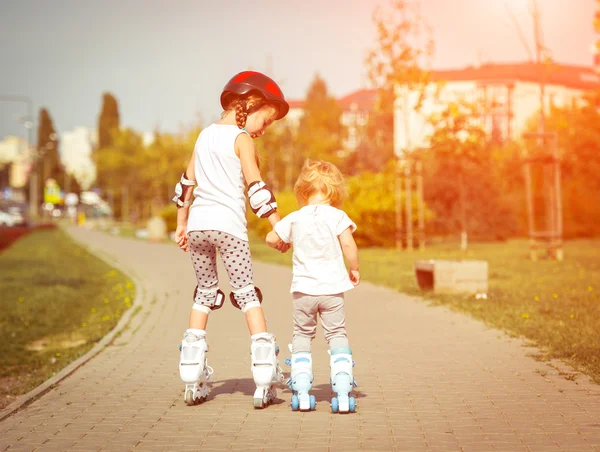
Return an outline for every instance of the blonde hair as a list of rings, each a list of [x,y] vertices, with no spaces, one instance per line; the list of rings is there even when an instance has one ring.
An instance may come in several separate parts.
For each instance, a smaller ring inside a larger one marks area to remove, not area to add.
[[[271,108],[276,112],[278,111],[277,106],[268,102],[262,95],[255,91],[254,91],[244,95],[229,95],[230,99],[222,115],[222,119],[226,115],[228,111],[233,110],[235,111],[235,117],[237,126],[241,129],[245,128],[248,115],[257,111],[265,107]]]
[[[324,201],[335,207],[341,207],[346,195],[346,189],[344,177],[338,168],[331,163],[323,161],[316,161],[306,160],[294,187],[294,191],[299,204],[303,206],[307,205],[310,198],[316,194],[320,194],[324,196]]]

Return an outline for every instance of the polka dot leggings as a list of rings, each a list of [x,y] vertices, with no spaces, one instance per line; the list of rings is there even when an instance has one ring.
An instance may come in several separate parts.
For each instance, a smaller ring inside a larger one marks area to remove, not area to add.
[[[217,271],[216,253],[218,249],[229,277],[230,283],[234,291],[253,284],[252,262],[248,242],[221,231],[210,230],[206,231],[190,231],[188,235],[188,242],[192,261],[196,275],[198,286],[194,302],[211,307],[215,304],[215,292],[219,287],[219,283]],[[240,309],[248,302],[259,302],[255,289],[233,295]]]

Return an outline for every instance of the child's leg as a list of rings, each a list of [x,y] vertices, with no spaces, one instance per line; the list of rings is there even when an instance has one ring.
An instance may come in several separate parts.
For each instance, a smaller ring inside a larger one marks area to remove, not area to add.
[[[218,233],[218,247],[232,287],[232,299],[245,315],[249,331],[251,335],[251,368],[254,381],[257,386],[254,396],[254,407],[262,408],[269,404],[276,396],[276,390],[273,383],[283,381],[283,375],[279,366],[277,358],[278,351],[274,335],[267,333],[266,322],[260,303],[259,292],[254,286],[251,257],[248,242],[244,241],[225,233]]]
[[[208,350],[205,330],[209,313],[217,300],[218,294],[218,282],[216,264],[216,252],[215,248],[204,231],[191,231],[188,236],[188,241],[190,248],[190,254],[197,279],[197,287],[194,293],[194,303],[190,318],[190,327],[186,330],[181,345],[179,369],[181,379],[186,383],[185,398],[186,403],[191,405],[205,399],[208,394],[208,387],[206,383],[213,370],[207,365],[206,354]]]
[[[332,412],[347,412],[356,410],[356,402],[354,398],[349,396],[354,386],[352,352],[349,347],[345,325],[344,300],[343,294],[336,295],[325,297],[320,304],[319,310],[324,333],[329,345],[330,361],[330,374],[332,389],[336,394],[336,397],[332,398]]]
[[[314,396],[310,396],[309,392],[312,388],[313,379],[311,347],[311,343],[316,334],[318,303],[321,297],[317,297],[300,293],[294,293],[293,312],[294,329],[292,349],[291,366],[291,375],[288,383],[294,394],[292,398],[292,409],[295,410],[299,409],[303,411],[308,410],[315,409],[316,405],[316,400]]]
[[[190,321],[189,328],[196,329],[205,330],[209,314],[216,301],[217,293],[219,286],[216,259],[216,247],[215,240],[212,236],[215,231],[191,231],[188,235],[188,241],[190,254],[197,280],[197,287],[194,293],[194,304],[190,316]]]
[[[311,343],[316,334],[318,306],[319,297],[312,296],[297,292],[293,293],[293,320],[294,328],[293,332],[292,353],[305,352],[311,353]]]
[[[233,297],[239,308],[244,312],[249,331],[251,335],[262,333],[266,333],[267,329],[264,314],[260,305],[259,297],[256,289],[254,285],[251,256],[248,242],[242,240],[225,233],[218,232],[217,235],[217,244],[223,262],[228,274],[231,286],[233,290]]]
[[[349,342],[347,336],[345,322],[344,299],[343,294],[322,297],[318,307],[325,338],[328,344],[330,350],[349,347]]]

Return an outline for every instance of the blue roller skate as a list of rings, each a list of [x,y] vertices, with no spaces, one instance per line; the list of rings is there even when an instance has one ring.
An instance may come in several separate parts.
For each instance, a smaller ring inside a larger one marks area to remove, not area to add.
[[[312,358],[310,352],[300,352],[292,354],[292,357],[285,360],[286,364],[291,366],[291,376],[286,382],[293,392],[291,403],[291,407],[293,411],[310,411],[316,409],[316,401],[315,396],[308,394],[312,387],[313,378],[312,367]]]
[[[331,380],[332,390],[338,396],[331,398],[331,409],[334,413],[338,412],[342,413],[355,412],[356,408],[356,398],[349,396],[354,386],[358,386],[353,377],[353,369],[354,363],[352,359],[352,351],[346,347],[329,350],[330,358]]]

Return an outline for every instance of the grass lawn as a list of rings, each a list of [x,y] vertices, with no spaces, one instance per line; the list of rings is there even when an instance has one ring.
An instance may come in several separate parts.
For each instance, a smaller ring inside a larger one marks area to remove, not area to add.
[[[0,409],[13,401],[16,397],[29,391],[87,352],[98,341],[116,325],[120,317],[132,304],[135,292],[133,283],[120,273],[76,244],[66,233],[59,229],[34,230],[0,252],[0,340],[2,347],[0,358]]]
[[[544,358],[560,358],[572,364],[600,383],[600,239],[568,241],[565,246],[565,260],[561,262],[543,260],[535,263],[528,260],[528,242],[524,240],[513,240],[503,243],[472,244],[466,254],[461,252],[456,245],[435,245],[423,251],[401,251],[375,248],[359,250],[361,276],[364,280],[396,289],[405,293],[423,296],[432,303],[447,305],[457,310],[468,313],[494,327],[505,330],[515,335],[522,335],[538,344],[544,351]],[[417,287],[413,267],[414,261],[420,259],[486,259],[489,264],[489,298],[476,300],[473,296],[461,295],[437,295],[421,292]],[[251,238],[252,257],[268,262],[291,265],[291,253],[282,255],[268,248],[261,239]]]

